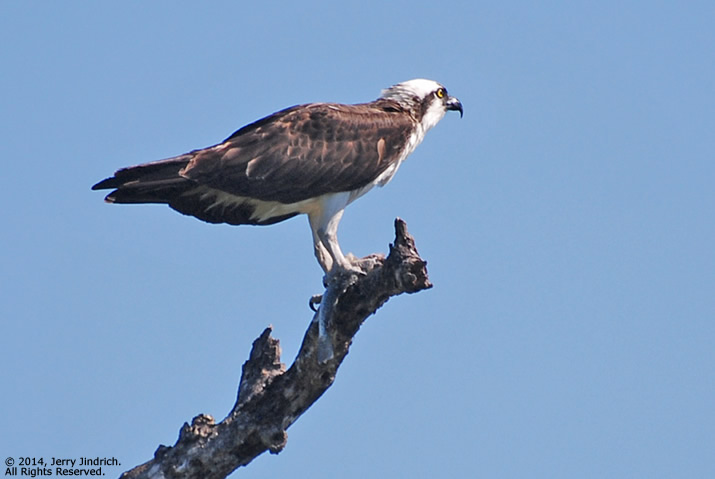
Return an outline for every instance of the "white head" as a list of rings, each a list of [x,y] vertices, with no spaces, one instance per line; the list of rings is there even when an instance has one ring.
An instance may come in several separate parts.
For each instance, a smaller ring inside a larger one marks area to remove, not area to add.
[[[440,84],[432,80],[424,79],[413,79],[393,86],[382,91],[381,98],[393,100],[409,110],[420,123],[425,132],[437,124],[443,117],[448,110],[458,111],[463,114],[462,103],[455,97],[449,96],[446,89]]]

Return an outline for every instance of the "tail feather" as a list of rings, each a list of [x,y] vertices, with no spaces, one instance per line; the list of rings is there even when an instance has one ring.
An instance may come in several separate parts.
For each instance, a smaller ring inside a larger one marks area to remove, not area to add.
[[[194,155],[190,153],[176,157],[120,169],[115,172],[114,176],[104,179],[93,186],[91,190],[115,189],[105,197],[105,201],[112,203],[168,203],[195,185],[193,181],[183,177],[179,173]]]
[[[216,223],[264,225],[276,223],[292,217],[301,211],[281,208],[272,215],[254,215],[260,200],[239,196],[216,189],[180,175],[181,171],[197,153],[193,152],[187,154],[172,158],[125,168],[116,171],[112,177],[104,179],[93,186],[93,190],[113,189],[104,199],[110,203],[130,204],[153,203],[166,204],[173,209],[183,214],[195,217],[209,223]]]

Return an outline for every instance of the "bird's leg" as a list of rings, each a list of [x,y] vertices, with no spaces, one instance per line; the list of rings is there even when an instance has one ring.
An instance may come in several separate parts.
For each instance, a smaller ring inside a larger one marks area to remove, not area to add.
[[[327,272],[328,275],[333,275],[340,272],[344,272],[362,275],[365,274],[360,267],[344,255],[337,240],[337,225],[342,215],[342,211],[330,220],[325,228],[318,228],[317,234],[321,244],[329,254],[332,261],[332,266]],[[350,254],[351,259],[356,257]]]
[[[358,275],[365,274],[359,266],[346,259],[341,250],[337,238],[337,230],[348,198],[342,194],[336,194],[326,202],[320,211],[308,215],[313,237],[315,255],[326,274],[323,281],[326,290],[322,296],[316,295],[310,299],[309,306],[315,311],[315,305],[320,304],[314,318],[318,323],[318,337],[317,358],[320,363],[326,362],[334,356],[332,342],[327,328],[335,306],[340,295],[356,280]]]
[[[315,256],[326,275],[323,282],[325,287],[327,288],[327,276],[333,265],[333,260],[330,254],[323,244],[317,232],[318,226],[319,218],[310,214],[309,219],[312,232],[314,251]],[[309,308],[315,312],[318,312],[318,305],[321,303],[323,295],[317,294],[311,297],[309,301]]]
[[[326,274],[330,271],[333,265],[333,260],[330,254],[321,241],[317,233],[317,229],[311,227],[313,234],[314,254],[319,263]],[[311,226],[313,226],[312,221],[311,222]]]
[[[332,316],[339,297],[357,278],[357,272],[352,269],[357,268],[360,274],[365,274],[360,269],[348,262],[342,254],[336,240],[332,237],[334,248],[328,249],[321,237],[329,241],[330,236],[322,235],[320,230],[314,234],[314,249],[319,262],[326,272],[322,283],[326,289],[323,295],[313,295],[309,302],[309,307],[316,312],[314,320],[318,322],[318,332],[317,359],[321,364],[335,357],[331,339],[327,329],[329,320]]]
[[[362,270],[343,255],[337,239],[337,232],[338,226],[343,214],[345,203],[338,201],[340,198],[337,194],[334,201],[328,202],[320,212],[309,214],[308,216],[312,232],[315,256],[326,274],[332,274],[340,270],[344,272],[350,272],[358,274],[363,274]]]

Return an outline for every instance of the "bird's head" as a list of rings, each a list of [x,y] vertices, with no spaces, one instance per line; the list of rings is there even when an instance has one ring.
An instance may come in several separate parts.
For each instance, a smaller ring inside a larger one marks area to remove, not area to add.
[[[425,131],[436,125],[443,117],[448,110],[457,111],[463,116],[463,108],[461,102],[455,97],[449,95],[445,87],[435,81],[424,79],[413,79],[393,86],[383,90],[381,98],[393,100],[412,112],[422,125]]]

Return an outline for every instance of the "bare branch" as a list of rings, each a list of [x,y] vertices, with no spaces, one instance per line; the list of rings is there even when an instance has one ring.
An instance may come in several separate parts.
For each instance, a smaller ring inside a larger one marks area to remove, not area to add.
[[[428,279],[425,262],[418,255],[413,239],[407,231],[405,222],[397,218],[395,222],[396,237],[388,256],[374,255],[358,260],[365,275],[345,274],[326,278],[327,287],[325,296],[332,292],[338,298],[326,317],[325,334],[332,348],[332,358],[318,361],[320,343],[316,318],[310,324],[297,357],[289,370],[280,360],[281,351],[279,341],[271,337],[271,327],[267,328],[254,342],[249,358],[244,365],[236,402],[231,412],[222,422],[216,424],[211,416],[202,414],[195,417],[190,425],[185,422],[174,447],[160,446],[151,460],[124,473],[121,478],[171,478],[222,479],[239,467],[247,464],[266,450],[277,455],[287,443],[287,429],[333,384],[338,368],[347,354],[353,338],[364,321],[391,297],[403,293],[413,293],[432,287]]]

